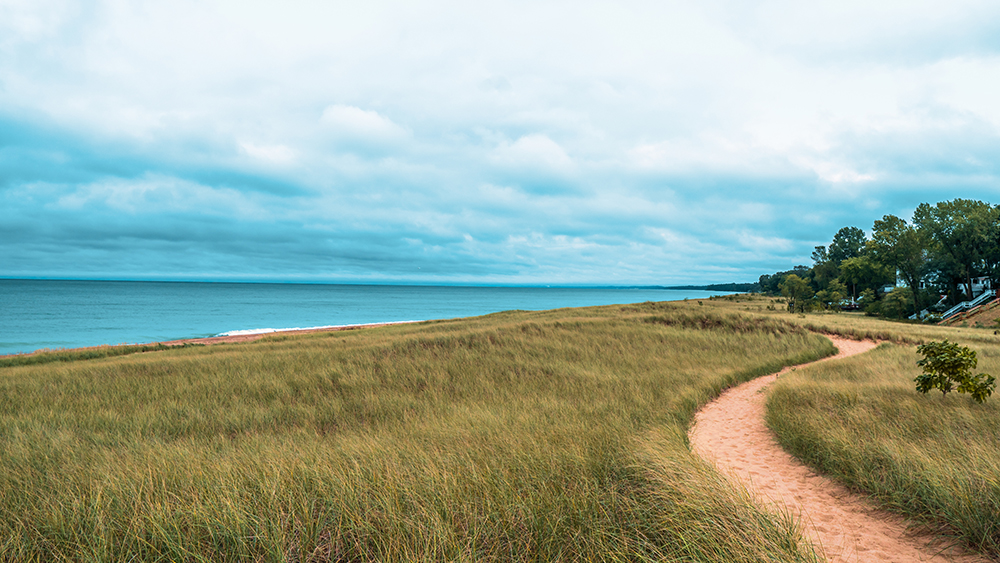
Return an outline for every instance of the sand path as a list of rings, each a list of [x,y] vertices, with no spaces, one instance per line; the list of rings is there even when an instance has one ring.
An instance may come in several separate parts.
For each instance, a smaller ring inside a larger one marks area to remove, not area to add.
[[[764,417],[767,386],[792,368],[786,368],[777,374],[761,377],[728,390],[696,414],[695,423],[689,435],[692,449],[703,458],[713,462],[724,472],[740,480],[763,501],[775,504],[799,517],[807,536],[831,562],[936,562],[955,561],[968,562],[991,561],[982,557],[957,554],[954,549],[944,552],[928,543],[933,539],[908,532],[905,520],[874,508],[871,503],[829,479],[815,473],[784,451],[765,424]],[[841,358],[868,351],[877,344],[869,341],[862,342],[830,337],[839,350],[838,354],[820,361]]]

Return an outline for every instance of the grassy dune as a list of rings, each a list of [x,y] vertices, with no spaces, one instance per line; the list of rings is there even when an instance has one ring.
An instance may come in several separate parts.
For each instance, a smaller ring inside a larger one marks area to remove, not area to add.
[[[768,401],[768,422],[785,448],[817,469],[870,494],[887,508],[905,515],[953,541],[995,557],[1000,556],[1000,395],[980,406],[967,396],[953,393],[946,397],[935,391],[925,396],[916,392],[913,378],[920,372],[915,343],[948,338],[974,348],[980,357],[978,370],[1000,375],[1000,339],[993,331],[895,323],[851,315],[795,315],[771,313],[776,318],[784,318],[802,325],[854,336],[877,336],[893,340],[866,354],[836,362],[824,363],[796,370],[773,386]],[[747,303],[719,302],[711,310],[719,312],[747,307]]]
[[[298,336],[277,336],[250,344],[192,348],[0,368],[0,561],[338,561],[389,560],[814,561],[789,519],[764,512],[688,451],[685,432],[695,408],[732,383],[831,353],[829,342],[783,320],[720,311],[692,302],[496,314],[472,319]]]

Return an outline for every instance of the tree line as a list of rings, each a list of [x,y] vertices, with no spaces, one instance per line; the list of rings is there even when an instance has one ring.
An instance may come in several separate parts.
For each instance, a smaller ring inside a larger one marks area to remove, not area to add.
[[[891,317],[903,317],[926,309],[939,312],[959,302],[973,298],[974,279],[988,277],[991,287],[996,288],[1000,277],[1000,207],[978,200],[954,199],[934,204],[921,203],[916,209],[910,222],[893,215],[886,215],[874,222],[869,239],[863,230],[853,226],[841,228],[828,246],[817,246],[812,254],[813,266],[797,266],[791,270],[759,276],[760,292],[788,297],[790,310],[802,311],[836,307],[857,307],[870,314]]]
[[[681,290],[723,291],[731,292],[758,293],[760,288],[759,283],[755,282],[746,283],[732,282],[730,283],[698,285],[667,286],[662,289]]]

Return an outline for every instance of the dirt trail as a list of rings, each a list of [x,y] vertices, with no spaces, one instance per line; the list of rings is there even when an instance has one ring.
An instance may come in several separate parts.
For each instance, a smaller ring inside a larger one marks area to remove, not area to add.
[[[738,479],[763,500],[787,509],[800,518],[805,534],[831,562],[938,562],[953,561],[970,562],[991,561],[981,557],[941,551],[941,547],[929,545],[931,538],[912,535],[902,519],[874,508],[870,502],[829,479],[815,473],[784,451],[764,422],[766,387],[792,368],[787,368],[781,372],[759,378],[728,390],[696,414],[695,424],[690,433],[691,448],[703,458],[713,462],[724,472]],[[831,337],[840,353],[820,361],[845,357],[871,350],[876,344],[870,341],[860,342]]]

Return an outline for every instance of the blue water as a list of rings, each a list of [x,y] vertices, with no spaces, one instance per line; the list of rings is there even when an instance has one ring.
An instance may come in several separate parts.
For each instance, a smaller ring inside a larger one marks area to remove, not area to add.
[[[568,307],[704,298],[726,292],[650,289],[361,285],[150,282],[113,281],[0,280],[0,354],[122,343],[142,343],[210,336],[234,330],[275,329],[464,317],[514,309],[539,310]]]

